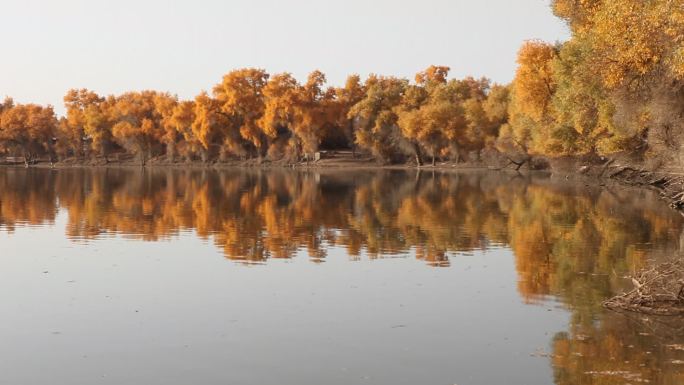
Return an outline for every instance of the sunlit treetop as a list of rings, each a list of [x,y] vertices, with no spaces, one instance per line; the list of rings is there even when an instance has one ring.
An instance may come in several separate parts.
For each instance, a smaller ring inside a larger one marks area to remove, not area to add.
[[[671,76],[679,79],[684,78],[684,5],[680,1],[664,0],[637,1],[631,0],[556,0],[553,5],[555,13],[567,21],[575,33],[573,38],[587,41],[592,47],[592,59],[594,68],[601,76],[606,86],[612,88],[623,86],[638,87],[644,76]]]
[[[585,30],[590,27],[593,14],[599,9],[604,0],[554,0],[552,3],[552,8],[556,16],[564,19],[575,32],[580,32]]]
[[[226,113],[230,114],[257,115],[263,111],[263,90],[268,80],[269,76],[264,69],[246,68],[232,71],[224,76],[221,83],[217,84],[213,89],[214,96],[222,103],[222,110]]]
[[[521,111],[538,121],[542,119],[548,111],[551,99],[555,91],[556,81],[553,75],[553,70],[552,63],[557,54],[557,48],[553,45],[538,41],[528,41],[523,44],[518,53],[518,66],[514,82],[514,90],[518,99]]]
[[[446,83],[448,74],[450,70],[450,67],[444,66],[438,66],[432,65],[425,70],[416,74],[415,79],[416,83],[423,85],[430,83]]]

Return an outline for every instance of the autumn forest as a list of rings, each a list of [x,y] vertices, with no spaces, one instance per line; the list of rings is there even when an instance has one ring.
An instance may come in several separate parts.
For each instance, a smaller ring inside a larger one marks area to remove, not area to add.
[[[372,2],[251,1],[211,2],[118,1],[113,2],[66,1],[14,2],[0,11],[0,26],[16,32],[6,52],[28,54],[6,65],[7,97],[0,86],[0,260],[4,328],[0,328],[0,371],[5,382],[14,384],[229,383],[254,384],[553,384],[563,385],[647,383],[667,385],[684,384],[684,38],[684,0],[596,0]],[[260,30],[252,32],[245,26],[258,19]],[[31,39],[46,39],[40,53]],[[41,94],[40,104],[22,97]],[[40,58],[54,57],[54,68]]]
[[[208,92],[202,92],[192,100],[181,100],[170,93],[149,90],[104,96],[87,89],[71,89],[64,96],[66,115],[58,118],[50,105],[18,104],[8,97],[0,105],[0,154],[24,158],[27,164],[40,160],[108,161],[134,158],[142,164],[154,159],[169,162],[216,162],[239,159],[296,162],[312,159],[314,153],[323,150],[343,150],[370,155],[383,164],[481,160],[483,155],[494,153],[520,164],[538,157],[579,156],[593,158],[623,154],[659,167],[679,166],[684,129],[684,9],[679,1],[659,0],[636,2],[628,0],[553,0],[553,12],[568,23],[573,38],[561,44],[530,40],[519,49],[517,74],[510,85],[495,84],[485,78],[450,79],[448,66],[432,66],[418,73],[413,80],[373,74],[364,79],[352,74],[342,87],[326,87],[326,75],[314,70],[303,83],[288,73],[270,74],[263,69],[247,68],[230,71]]]

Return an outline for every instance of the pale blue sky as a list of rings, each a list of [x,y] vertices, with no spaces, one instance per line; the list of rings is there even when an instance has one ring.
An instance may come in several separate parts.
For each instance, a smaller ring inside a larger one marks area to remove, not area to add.
[[[431,64],[449,65],[453,76],[486,76],[498,82],[509,82],[514,75],[516,50],[524,40],[536,38],[549,41],[566,40],[566,26],[552,15],[548,0],[298,0],[220,1],[216,0],[174,1],[150,0],[0,0],[0,34],[3,38],[0,60],[0,96],[12,96],[19,102],[34,102],[54,105],[59,113],[63,112],[62,97],[69,88],[90,88],[101,94],[118,93],[129,90],[152,89],[167,91],[189,99],[204,89],[210,89],[228,70],[244,67],[262,67],[273,73],[287,71],[302,79],[314,68],[327,73],[329,84],[340,85],[349,73],[375,73],[409,77]]]

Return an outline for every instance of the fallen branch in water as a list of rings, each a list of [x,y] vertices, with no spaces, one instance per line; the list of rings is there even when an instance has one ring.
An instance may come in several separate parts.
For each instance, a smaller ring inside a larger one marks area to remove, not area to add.
[[[635,288],[630,291],[611,298],[603,303],[604,307],[614,310],[623,310],[656,315],[684,315],[684,260],[677,259],[640,272],[630,278]]]

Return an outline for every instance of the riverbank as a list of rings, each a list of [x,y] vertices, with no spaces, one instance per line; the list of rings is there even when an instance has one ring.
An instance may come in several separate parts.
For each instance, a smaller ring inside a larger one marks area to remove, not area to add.
[[[660,197],[664,200],[674,209],[680,211],[684,210],[684,173],[673,170],[664,171],[658,170],[650,170],[642,166],[637,166],[629,163],[613,162],[609,160],[602,165],[582,165],[575,172],[600,180],[613,180],[627,185],[653,189],[659,192]]]
[[[236,159],[204,161],[186,161],[182,160],[170,161],[164,157],[154,158],[149,160],[143,164],[137,159],[130,157],[113,157],[106,160],[101,157],[87,160],[72,158],[52,163],[44,160],[26,166],[23,162],[16,162],[12,164],[0,163],[0,167],[30,168],[105,168],[109,167],[146,168],[187,168],[210,169],[245,168],[312,169],[413,169],[417,168],[435,170],[458,169],[499,169],[504,168],[490,161],[470,162],[437,162],[433,165],[428,163],[418,167],[414,162],[387,164],[380,162],[371,156],[363,155],[354,155],[350,152],[333,152],[318,160],[294,162],[282,160],[274,161],[261,159]]]

